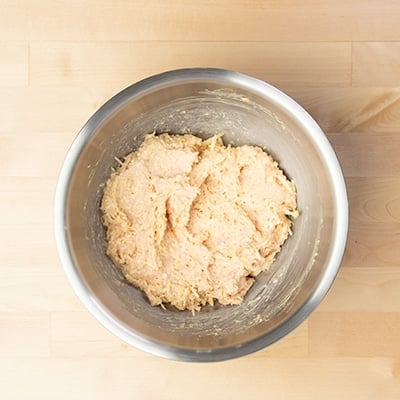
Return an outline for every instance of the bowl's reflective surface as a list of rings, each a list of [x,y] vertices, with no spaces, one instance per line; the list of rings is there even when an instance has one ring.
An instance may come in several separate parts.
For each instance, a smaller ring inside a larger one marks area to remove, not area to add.
[[[216,361],[235,357],[252,352],[272,343],[289,332],[305,319],[323,298],[334,279],[343,254],[347,234],[348,208],[344,180],[337,160],[323,133],[307,113],[288,97],[267,84],[235,72],[211,69],[174,71],[153,77],[134,85],[117,95],[102,107],[84,127],[70,149],[61,172],[57,188],[55,213],[56,235],[60,256],[70,281],[80,298],[98,320],[126,342],[158,355],[182,360],[199,361]],[[189,132],[204,137],[223,132],[225,143],[259,145],[273,155],[287,175],[295,182],[298,192],[298,206],[300,213],[293,226],[293,235],[288,239],[270,270],[260,275],[242,305],[229,307],[218,306],[206,308],[195,314],[151,306],[140,291],[126,283],[118,270],[105,255],[104,236],[99,208],[104,183],[117,163],[115,157],[121,158],[139,146],[145,134],[153,131],[179,133]]]

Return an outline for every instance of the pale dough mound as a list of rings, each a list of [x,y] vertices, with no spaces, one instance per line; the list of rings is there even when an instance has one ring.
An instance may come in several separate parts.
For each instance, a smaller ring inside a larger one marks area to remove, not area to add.
[[[163,134],[158,136],[148,135],[138,150],[128,155],[121,167],[107,182],[101,207],[107,232],[107,253],[122,270],[127,279],[146,293],[152,305],[170,303],[179,309],[197,310],[208,303],[213,305],[215,300],[225,305],[241,303],[246,293],[259,273],[269,267],[291,231],[291,221],[288,216],[297,217],[295,185],[287,179],[274,160],[260,148],[252,146],[225,147],[220,137],[216,136],[205,141],[191,135],[175,135]]]

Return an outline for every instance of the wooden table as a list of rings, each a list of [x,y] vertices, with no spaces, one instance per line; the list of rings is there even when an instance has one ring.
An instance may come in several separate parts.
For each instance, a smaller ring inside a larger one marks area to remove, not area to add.
[[[65,1],[0,0],[0,306],[0,398],[5,399],[258,399],[290,400],[309,399],[400,399],[400,2],[396,0],[269,1],[253,0],[190,1],[182,0],[79,0]],[[351,217],[348,245],[340,273],[327,297],[313,315],[289,336],[269,348],[244,358],[217,364],[186,364],[160,359],[129,347],[106,331],[86,310],[74,294],[64,274],[56,253],[53,228],[53,202],[55,183],[65,153],[81,126],[104,101],[129,84],[154,73],[175,68],[192,66],[212,66],[238,70],[266,80],[291,95],[312,114],[326,132],[342,163],[348,187]]]

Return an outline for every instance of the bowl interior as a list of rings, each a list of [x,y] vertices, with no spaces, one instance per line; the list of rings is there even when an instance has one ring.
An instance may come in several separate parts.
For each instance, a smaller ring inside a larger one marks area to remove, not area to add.
[[[276,340],[274,333],[302,309],[305,302],[314,294],[324,277],[335,237],[335,221],[337,209],[333,179],[325,158],[318,135],[312,134],[308,126],[292,113],[292,108],[305,114],[299,107],[281,94],[276,98],[276,90],[266,86],[263,94],[250,85],[228,80],[221,82],[214,79],[188,79],[172,79],[127,89],[100,109],[83,129],[71,149],[75,163],[71,173],[65,201],[65,223],[69,248],[76,273],[91,300],[105,317],[118,326],[128,342],[135,343],[141,341],[171,352],[181,352],[191,359],[229,348],[239,349],[263,337],[266,345]],[[115,157],[121,158],[138,147],[146,133],[154,132],[191,133],[205,138],[223,132],[225,143],[235,145],[249,144],[261,146],[274,157],[290,179],[294,180],[298,193],[298,207],[300,214],[293,226],[293,234],[286,242],[271,268],[259,276],[241,305],[206,307],[196,314],[151,306],[142,292],[126,282],[120,272],[105,254],[105,238],[99,208],[105,182],[117,164]]]

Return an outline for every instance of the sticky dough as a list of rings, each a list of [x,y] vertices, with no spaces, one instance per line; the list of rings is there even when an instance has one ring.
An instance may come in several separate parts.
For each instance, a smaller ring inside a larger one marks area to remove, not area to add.
[[[205,141],[191,135],[176,135],[162,134],[157,136],[148,134],[139,149],[126,157],[122,165],[107,181],[101,207],[107,234],[107,253],[120,268],[127,279],[145,292],[152,305],[170,303],[179,309],[197,310],[208,303],[213,305],[215,300],[224,305],[240,304],[259,273],[270,266],[291,231],[291,217],[297,217],[295,186],[285,176],[271,156],[256,146],[225,147],[221,138],[216,136]]]

